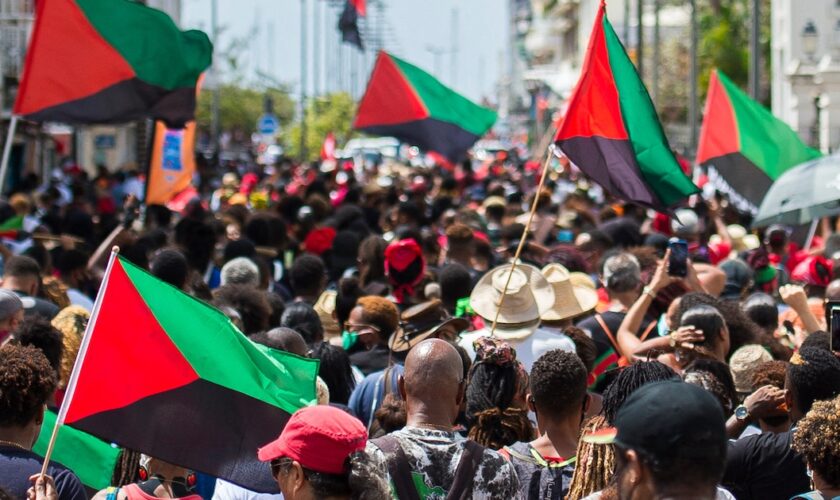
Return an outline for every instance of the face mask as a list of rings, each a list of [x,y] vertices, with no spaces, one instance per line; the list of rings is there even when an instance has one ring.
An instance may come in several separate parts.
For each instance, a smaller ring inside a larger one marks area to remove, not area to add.
[[[345,330],[342,333],[342,346],[344,350],[348,350],[356,344],[358,340],[358,334],[349,332]]]

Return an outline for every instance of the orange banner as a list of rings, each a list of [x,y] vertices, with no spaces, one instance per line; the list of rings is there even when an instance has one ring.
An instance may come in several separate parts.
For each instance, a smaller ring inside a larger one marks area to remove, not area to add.
[[[149,175],[147,180],[146,205],[156,204],[164,205],[185,189],[190,187],[195,170],[195,122],[189,122],[184,129],[168,129],[163,122],[157,121],[155,127],[155,131]]]

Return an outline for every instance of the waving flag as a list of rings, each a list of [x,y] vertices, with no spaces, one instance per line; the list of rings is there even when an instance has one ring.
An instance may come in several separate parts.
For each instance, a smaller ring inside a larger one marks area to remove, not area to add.
[[[454,162],[460,161],[472,145],[494,125],[497,113],[472,102],[444,85],[430,74],[403,60],[381,51],[378,57],[354,121],[354,128],[376,135],[391,136],[429,151],[435,151]]]
[[[366,13],[366,0],[346,0],[345,7],[339,20],[338,27],[342,34],[342,38],[344,42],[354,45],[360,50],[364,50],[363,42],[360,33],[358,25],[358,21],[360,17],[365,17]]]
[[[196,104],[196,83],[200,75],[211,63],[213,48],[206,34],[194,30],[182,32],[166,14],[131,0],[39,0],[36,4],[35,24],[13,113],[34,121],[53,121],[69,123],[107,123],[124,122],[144,117],[152,117],[166,121],[170,126],[179,127],[193,118]]]
[[[666,210],[699,190],[683,172],[668,143],[649,95],[606,16],[606,6],[603,0],[594,24],[580,78],[570,100],[566,114],[555,138],[556,144],[575,165],[612,195],[621,199],[659,210]]]
[[[728,194],[731,200],[738,208],[755,214],[770,185],[789,168],[821,156],[820,152],[805,145],[795,131],[742,91],[722,72],[715,70],[711,74],[696,162],[708,168],[710,180],[719,190]]]
[[[318,362],[256,345],[237,330],[223,313],[154,277],[122,258],[112,254],[58,417],[58,425],[65,424],[118,445],[230,481],[257,492],[273,492],[277,489],[267,465],[256,461],[256,448],[276,437],[294,411],[314,401]]]
[[[104,489],[111,485],[111,478],[120,450],[108,443],[88,434],[68,426],[62,426],[59,431],[52,455],[52,459],[74,472],[85,486],[95,490]],[[33,452],[42,457],[46,454],[53,427],[56,421],[57,414],[47,409],[44,413],[44,419],[39,436],[33,447]]]

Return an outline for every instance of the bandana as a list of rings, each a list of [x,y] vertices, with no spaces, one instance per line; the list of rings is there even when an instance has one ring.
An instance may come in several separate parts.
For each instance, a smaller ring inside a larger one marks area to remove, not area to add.
[[[403,271],[417,259],[422,259],[422,252],[417,242],[413,239],[406,239],[392,243],[386,248],[385,255],[386,270],[392,268],[398,271]]]
[[[421,282],[425,273],[425,262],[420,247],[414,239],[405,239],[390,244],[385,251],[385,272],[394,288],[393,294],[398,304],[404,303],[406,296],[413,295],[415,286]],[[394,276],[392,271],[402,272],[407,269],[410,265],[419,260],[421,265],[420,270],[416,276],[410,278],[410,282],[401,282]]]
[[[816,256],[807,259],[798,264],[791,274],[791,280],[813,286],[826,287],[830,283],[832,276],[832,271],[830,262],[822,256]]]
[[[470,304],[470,297],[465,297],[457,300],[456,304],[455,317],[462,317],[475,314],[472,308]]]
[[[315,229],[306,236],[303,244],[304,250],[319,256],[331,249],[333,241],[336,235],[335,229],[328,227],[324,227],[322,228]]]
[[[497,338],[481,336],[473,341],[473,346],[477,362],[482,362],[499,366],[508,366],[513,365],[516,361],[516,350],[509,344],[503,340]]]

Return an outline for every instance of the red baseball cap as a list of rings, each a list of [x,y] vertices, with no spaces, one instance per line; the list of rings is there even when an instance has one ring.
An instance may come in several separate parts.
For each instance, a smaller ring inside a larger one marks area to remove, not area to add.
[[[267,444],[258,450],[259,461],[267,462],[282,457],[288,457],[300,463],[304,468],[327,474],[341,474],[345,472],[344,465],[346,458],[353,453],[364,449],[367,441],[367,430],[359,420],[346,412],[331,406],[319,405],[302,408],[294,413],[277,439]]]

